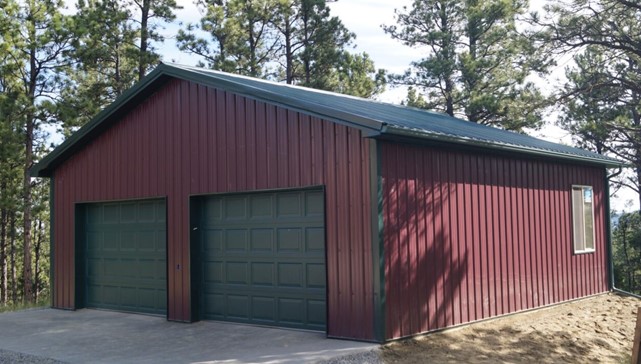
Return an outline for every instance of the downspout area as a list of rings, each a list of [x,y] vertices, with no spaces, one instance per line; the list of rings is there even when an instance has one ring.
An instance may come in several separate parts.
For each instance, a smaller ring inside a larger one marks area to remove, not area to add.
[[[619,167],[617,171],[612,174],[605,176],[606,204],[606,231],[607,247],[608,265],[609,287],[612,292],[616,293],[641,299],[641,295],[636,294],[619,289],[615,287],[613,259],[613,253],[612,238],[611,225],[610,202],[610,191],[609,184],[611,179],[621,174],[622,172],[622,167]]]

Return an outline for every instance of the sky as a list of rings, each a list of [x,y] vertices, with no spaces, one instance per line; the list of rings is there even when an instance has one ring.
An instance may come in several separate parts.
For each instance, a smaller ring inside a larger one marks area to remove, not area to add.
[[[402,73],[412,61],[418,60],[424,56],[424,50],[408,47],[393,39],[383,31],[382,25],[391,25],[395,23],[395,9],[401,9],[405,6],[410,7],[413,1],[409,0],[339,0],[329,4],[332,15],[338,16],[346,27],[356,35],[354,52],[367,52],[378,68],[386,69],[390,73]],[[197,57],[180,52],[176,47],[174,36],[183,23],[198,23],[201,15],[192,0],[177,0],[183,8],[177,12],[177,21],[167,26],[162,32],[168,36],[165,42],[158,50],[166,61],[190,65],[195,65],[198,61]],[[533,130],[527,131],[533,136],[552,141],[572,145],[572,139],[569,133],[554,125],[557,114],[552,110],[546,117],[546,126],[539,130]],[[624,190],[612,199],[612,206],[617,210],[630,210],[639,208],[635,192]],[[564,69],[568,64],[568,60],[560,60],[558,66],[552,71],[552,75],[545,80],[539,80],[540,88],[550,90],[554,85],[562,81]],[[407,91],[402,88],[388,89],[377,98],[382,101],[394,103],[400,103]],[[541,12],[547,0],[530,0],[530,10]],[[631,200],[633,205],[625,207]]]

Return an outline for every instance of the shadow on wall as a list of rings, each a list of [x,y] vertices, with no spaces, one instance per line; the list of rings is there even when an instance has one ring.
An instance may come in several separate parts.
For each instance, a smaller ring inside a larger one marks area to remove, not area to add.
[[[428,175],[440,161],[436,160],[424,160],[419,156],[410,154],[411,158],[404,163],[400,161],[394,166],[396,170],[385,181],[388,185],[385,206],[387,219],[384,232],[386,244],[387,309],[387,338],[395,338],[433,330],[468,321],[468,298],[461,299],[461,285],[468,284],[467,279],[469,266],[467,250],[461,248],[456,227],[451,223],[455,218],[458,201],[450,201],[451,196],[455,195],[456,185],[443,180],[439,181]]]
[[[597,243],[596,254],[574,255],[571,242],[570,185],[587,183],[595,188],[595,236],[603,237],[602,169],[577,166],[568,166],[540,161],[446,151],[396,144],[385,144],[381,158],[383,182],[386,286],[387,339],[397,338],[603,292],[607,289],[605,242],[601,237]]]

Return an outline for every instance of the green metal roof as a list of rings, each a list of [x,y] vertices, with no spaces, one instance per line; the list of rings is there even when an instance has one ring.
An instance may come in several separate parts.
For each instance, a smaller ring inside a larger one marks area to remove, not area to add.
[[[172,64],[161,64],[147,76],[70,137],[32,168],[31,173],[35,176],[50,176],[53,169],[75,151],[94,137],[171,78],[179,78],[214,87],[283,106],[361,129],[367,137],[401,137],[427,140],[520,153],[555,159],[600,165],[607,167],[622,167],[624,162],[589,151],[546,141],[522,134],[470,122],[439,113],[329,92],[278,83],[195,67]]]

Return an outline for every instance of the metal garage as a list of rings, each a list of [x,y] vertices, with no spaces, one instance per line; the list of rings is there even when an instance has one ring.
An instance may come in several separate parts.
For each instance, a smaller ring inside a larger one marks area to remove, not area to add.
[[[199,252],[192,255],[194,274],[201,289],[200,302],[201,318],[315,330],[326,330],[326,288],[324,210],[324,197],[322,189],[218,195],[198,198],[196,224],[193,228],[196,232],[192,243]]]
[[[621,162],[598,154],[468,122],[446,115],[187,66],[162,64],[33,167],[31,175],[51,178],[52,306],[69,310],[87,306],[127,311],[165,313],[170,321],[189,322],[208,319],[319,330],[331,337],[381,342],[605,292],[609,289],[607,168],[621,166]],[[574,251],[572,193],[576,186],[590,187],[594,221],[583,221],[594,227],[594,250]],[[167,214],[143,218],[147,203],[115,201],[164,197]]]
[[[166,211],[164,199],[120,202],[83,204],[77,206],[78,227],[78,244],[77,261],[78,277],[85,281],[77,285],[78,297],[84,297],[84,307],[162,315],[166,315]]]

